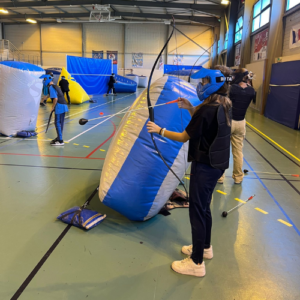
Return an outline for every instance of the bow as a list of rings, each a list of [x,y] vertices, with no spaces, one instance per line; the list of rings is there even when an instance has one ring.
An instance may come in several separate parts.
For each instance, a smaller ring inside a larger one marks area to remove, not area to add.
[[[164,51],[173,35],[175,27],[175,20],[173,16],[173,28],[171,33],[169,37],[158,55],[153,66],[149,77],[147,91],[147,101],[149,113],[149,117],[150,121],[154,122],[154,111],[151,103],[150,96],[150,90],[151,82],[154,71],[161,56],[163,52]],[[157,145],[154,138],[153,133],[149,133],[151,134],[151,138],[155,149],[162,160],[167,167],[183,186],[187,195],[188,195],[187,190],[183,182],[182,181],[172,169],[165,160],[157,146]]]

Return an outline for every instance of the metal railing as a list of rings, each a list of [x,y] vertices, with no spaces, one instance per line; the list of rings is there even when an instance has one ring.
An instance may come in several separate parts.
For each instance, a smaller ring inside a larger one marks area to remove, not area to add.
[[[0,61],[18,61],[31,63],[40,66],[41,62],[40,61],[40,55],[34,54],[27,54],[23,53],[8,40],[0,40]]]

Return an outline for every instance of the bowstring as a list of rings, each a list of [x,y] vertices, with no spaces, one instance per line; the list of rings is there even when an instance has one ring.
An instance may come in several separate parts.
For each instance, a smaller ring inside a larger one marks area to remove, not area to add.
[[[177,30],[176,30],[175,31],[175,48],[177,60],[177,74],[178,84],[180,88],[179,89],[179,97],[182,98],[181,89],[181,82],[179,74],[178,56],[178,53],[177,48],[178,50],[177,43]],[[183,119],[182,108],[180,108],[181,120],[182,133],[184,131],[183,124]],[[176,25],[175,23],[175,19],[173,16],[173,25],[175,29],[176,29]],[[185,151],[183,151],[184,153],[184,163],[187,160]],[[185,188],[186,182],[187,181],[183,180],[184,186],[185,191],[187,192],[186,186]],[[189,202],[189,194],[187,193],[187,199]],[[184,174],[184,178],[185,180],[185,176]],[[185,172],[186,174],[186,171]]]

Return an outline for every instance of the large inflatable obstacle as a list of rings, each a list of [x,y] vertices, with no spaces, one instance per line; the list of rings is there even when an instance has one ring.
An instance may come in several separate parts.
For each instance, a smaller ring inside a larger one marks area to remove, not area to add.
[[[137,82],[133,80],[119,75],[115,75],[115,80],[116,78],[117,83],[115,83],[115,89],[116,93],[135,93],[137,90]]]
[[[149,113],[147,107],[147,91],[145,90],[131,106],[130,110],[139,110],[126,113],[110,145],[103,168],[100,181],[99,194],[100,200],[106,205],[122,214],[131,220],[144,221],[156,215],[161,209],[179,184],[178,180],[165,165],[155,149],[150,135],[147,131],[146,125],[149,120]],[[195,87],[184,81],[172,76],[165,76],[153,83],[150,89],[150,97],[152,106],[166,103],[181,97],[185,97],[195,106],[200,104]],[[155,134],[156,144],[168,164],[179,178],[183,178],[188,165],[187,161],[188,143],[183,143],[172,141]],[[154,107],[154,120],[160,126],[172,131],[182,132],[188,124],[191,118],[188,111],[179,109],[175,103]]]
[[[7,136],[15,135],[20,131],[34,131],[36,127],[39,106],[42,90],[42,80],[38,78],[46,72],[41,68],[35,65],[27,63],[14,61],[6,61],[0,63],[0,133]]]
[[[66,77],[65,78],[69,83],[69,87],[70,91],[69,92],[70,100],[72,104],[80,104],[85,102],[86,101],[90,100],[90,98],[89,96],[81,86],[78,82],[76,82],[74,78],[71,77],[71,76],[65,68],[62,68],[61,74],[60,74],[57,85],[61,79],[62,76]],[[65,100],[67,101],[66,94],[65,96]],[[48,99],[48,103],[49,102],[52,100]]]

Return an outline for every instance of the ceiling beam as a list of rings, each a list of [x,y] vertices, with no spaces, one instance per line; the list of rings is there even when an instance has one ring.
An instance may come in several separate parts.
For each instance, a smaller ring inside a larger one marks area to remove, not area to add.
[[[28,18],[37,19],[42,21],[43,18],[49,19],[50,18],[58,19],[79,18],[90,18],[90,13],[51,13],[49,14],[12,14],[0,15],[0,20],[3,19],[7,20],[10,19],[23,19]],[[117,17],[131,17],[146,18],[161,19],[172,20],[172,14],[161,14],[139,13],[123,12],[117,11],[119,12],[114,12],[110,15]],[[174,15],[175,20],[187,20],[197,22],[209,26],[218,27],[219,23],[216,18],[206,17],[202,17],[182,15]]]
[[[6,8],[14,8],[31,7],[64,6],[75,5],[79,5],[108,4],[114,5],[135,6],[153,7],[168,8],[193,9],[207,13],[220,16],[225,7],[221,5],[203,4],[195,4],[172,2],[165,2],[143,1],[135,1],[113,0],[67,0],[69,1],[63,0],[65,1],[31,1],[29,2],[25,1],[19,2],[15,1],[7,2],[0,2],[1,7]]]

